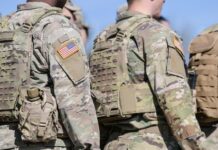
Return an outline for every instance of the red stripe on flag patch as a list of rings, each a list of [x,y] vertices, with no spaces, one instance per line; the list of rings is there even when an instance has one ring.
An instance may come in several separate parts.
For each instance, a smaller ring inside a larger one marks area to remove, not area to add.
[[[65,46],[58,50],[58,52],[63,59],[65,59],[79,51],[79,48],[75,43],[71,42],[69,44],[68,42]]]

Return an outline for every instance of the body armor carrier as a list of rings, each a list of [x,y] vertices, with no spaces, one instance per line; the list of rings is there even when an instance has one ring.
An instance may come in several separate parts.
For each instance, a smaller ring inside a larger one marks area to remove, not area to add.
[[[12,122],[17,121],[17,110],[19,94],[21,87],[27,87],[29,83],[30,77],[30,65],[33,47],[32,46],[32,30],[35,24],[43,18],[54,13],[48,11],[50,10],[46,10],[37,13],[37,15],[31,17],[25,21],[22,25],[17,28],[10,24],[9,17],[5,17],[1,18],[0,23],[0,67],[1,65],[0,72],[0,122]]]
[[[130,18],[128,21],[119,23],[111,26],[101,34],[96,40],[95,44],[94,49],[90,57],[90,68],[92,76],[91,81],[91,86],[98,117],[102,119],[107,118],[111,118],[118,119],[131,117],[132,114],[150,112],[154,112],[155,108],[154,105],[147,106],[153,99],[151,91],[147,83],[145,82],[137,84],[132,84],[130,80],[127,65],[127,49],[130,37],[132,36],[132,32],[139,26],[146,21],[146,16],[141,16],[137,18]]]
[[[211,30],[210,28],[210,31],[206,31],[199,36],[195,39],[192,42],[190,46],[190,51],[189,74],[190,86],[193,90],[194,96],[197,102],[197,117],[200,123],[202,124],[206,124],[218,121],[218,62],[218,26],[216,26]]]

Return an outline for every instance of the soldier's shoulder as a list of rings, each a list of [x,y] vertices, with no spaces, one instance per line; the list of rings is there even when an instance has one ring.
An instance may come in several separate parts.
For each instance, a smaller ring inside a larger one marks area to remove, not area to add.
[[[164,36],[168,36],[172,34],[176,35],[177,37],[177,34],[169,28],[161,24],[155,20],[154,19],[150,19],[146,21],[138,27],[137,31],[137,35],[138,34],[144,37],[149,37],[148,34],[151,35],[160,37]]]
[[[71,32],[75,33],[74,34],[74,36],[78,37],[79,35],[79,31],[77,27],[74,24],[70,23],[69,19],[66,18],[66,17],[59,13],[58,13],[46,17],[41,20],[38,24],[36,28],[39,32],[39,30],[43,30],[43,33],[49,36],[50,37],[55,38]],[[38,30],[37,28],[38,26]],[[54,36],[56,37],[53,37]]]
[[[106,27],[96,36],[95,41],[95,42],[99,41],[106,40],[106,38],[110,36],[110,34],[115,34],[117,31],[117,26],[119,26],[115,23],[113,23],[111,24]]]
[[[153,19],[151,19],[145,22],[141,25],[139,27],[136,34],[142,37],[148,41],[148,40],[157,41],[159,39],[165,39],[171,41],[176,38],[180,40],[181,42],[181,39],[179,35],[171,29],[170,28],[165,26],[161,24],[155,20]]]
[[[213,24],[215,25],[212,25],[203,30],[200,34],[200,35],[205,34],[209,34],[207,33],[218,31],[218,24]]]
[[[68,19],[64,16],[59,13],[55,13],[57,14],[54,14],[47,16],[40,21],[41,24],[46,24],[44,23],[50,24],[48,23],[52,24],[50,23],[55,24],[53,23],[58,24],[59,24],[63,27],[65,27],[66,25],[66,27],[71,25]]]

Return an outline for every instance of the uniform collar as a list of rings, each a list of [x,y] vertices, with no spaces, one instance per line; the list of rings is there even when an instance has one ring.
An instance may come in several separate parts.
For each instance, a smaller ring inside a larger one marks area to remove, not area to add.
[[[149,15],[143,14],[139,12],[129,11],[121,11],[123,12],[119,12],[117,15],[117,22],[119,22],[123,20],[128,19],[135,16],[145,16],[149,18],[151,18],[151,16]]]
[[[48,4],[43,2],[28,2],[24,4],[22,4],[17,6],[17,10],[19,11],[24,10],[29,10],[33,9],[42,8],[48,9],[52,7]]]

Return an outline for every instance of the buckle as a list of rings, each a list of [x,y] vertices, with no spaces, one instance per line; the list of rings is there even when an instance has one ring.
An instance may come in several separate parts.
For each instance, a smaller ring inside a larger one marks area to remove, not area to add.
[[[23,32],[27,33],[32,29],[32,25],[28,23],[23,23],[22,26],[22,28],[21,28]]]
[[[125,36],[126,38],[126,34],[123,32],[119,31],[116,36],[116,41],[122,41]]]

